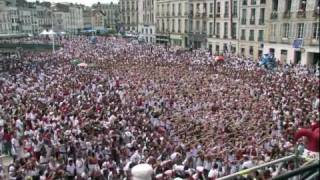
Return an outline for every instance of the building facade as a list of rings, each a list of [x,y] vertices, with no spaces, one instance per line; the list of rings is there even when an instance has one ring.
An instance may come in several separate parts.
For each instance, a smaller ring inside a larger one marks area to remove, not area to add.
[[[241,26],[238,33],[239,44],[238,53],[246,57],[254,58],[252,60],[258,60],[260,56],[261,56],[263,52],[264,42],[264,37],[266,25],[265,22],[266,10],[266,6],[267,0],[241,0],[239,5],[240,7],[240,16],[238,24]]]
[[[284,1],[271,0],[267,7],[269,14],[267,14],[266,41],[264,48],[264,53],[273,53],[278,60],[284,63],[319,64],[320,59],[319,50],[319,42],[320,30],[319,23],[320,7],[319,0],[282,0]]]
[[[119,0],[120,12],[121,29],[124,31],[129,31],[137,33],[138,31],[138,25],[139,13],[140,13],[138,9],[139,0]]]
[[[151,43],[155,43],[156,42],[155,29],[155,4],[154,0],[140,0],[138,5],[139,11],[139,16],[138,21],[139,19],[138,28],[138,32],[141,38],[143,38],[145,42]]]
[[[209,14],[208,19],[209,17],[208,30],[208,48],[213,54],[230,53],[236,53],[239,51],[240,39],[239,41],[240,18],[241,14],[240,13],[240,0],[209,0]]]

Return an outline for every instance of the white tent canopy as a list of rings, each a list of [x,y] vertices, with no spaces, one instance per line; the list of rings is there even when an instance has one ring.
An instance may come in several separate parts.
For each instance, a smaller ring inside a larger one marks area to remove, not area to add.
[[[49,32],[45,30],[44,30],[39,34],[42,35],[48,35]]]
[[[57,35],[55,34],[57,33],[52,30],[51,29],[48,33],[48,35]]]

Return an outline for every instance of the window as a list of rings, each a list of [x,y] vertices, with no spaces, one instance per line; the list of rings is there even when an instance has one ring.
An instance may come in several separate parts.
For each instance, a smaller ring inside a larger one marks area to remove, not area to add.
[[[265,13],[265,8],[261,8],[260,11],[259,25],[264,25]]]
[[[237,24],[236,23],[232,23],[231,35],[232,39],[236,39],[237,35]]]
[[[236,0],[234,1],[233,2],[232,15],[233,17],[237,17],[238,8],[237,5],[237,1]]]
[[[319,28],[320,24],[318,23],[313,23],[312,30],[312,38],[318,40],[319,40],[320,34],[320,26]]]
[[[264,41],[264,31],[263,30],[259,30],[258,41]]]
[[[285,8],[285,12],[290,12],[292,3],[292,0],[286,0],[285,5],[286,3]]]
[[[213,33],[213,23],[211,21],[209,24],[209,34],[212,35]]]
[[[172,16],[175,16],[175,4],[172,4]]]
[[[250,23],[251,25],[255,24],[255,8],[252,8],[251,11]]]
[[[299,11],[305,12],[306,8],[307,1],[306,3],[306,1],[308,0],[300,0],[299,7]]]
[[[298,23],[297,26],[297,38],[303,38],[304,34],[304,23]]]
[[[251,5],[256,5],[256,0],[251,0]]]
[[[246,35],[245,37],[246,33],[245,35],[246,31],[247,30],[243,29],[241,31],[241,40],[246,40]]]
[[[202,28],[202,32],[205,33],[207,32],[207,25],[206,21],[203,21]]]
[[[152,34],[153,33],[151,28],[150,30],[150,34]]]
[[[278,11],[278,0],[272,0],[272,11]]]
[[[180,34],[181,30],[181,21],[182,20],[178,19],[178,31]]]
[[[276,24],[271,24],[270,36],[272,41],[274,41],[276,36]]]
[[[221,9],[221,5],[220,2],[217,2],[217,12],[216,10],[217,14],[220,14]]]
[[[217,23],[216,26],[216,34],[218,38],[220,35],[220,23]]]
[[[213,3],[210,3],[210,7],[209,12],[212,13],[213,13]]]
[[[200,21],[197,20],[196,23],[196,31],[199,32],[200,30]]]
[[[249,54],[252,55],[253,55],[254,49],[253,51],[253,46],[250,46],[249,49]]]
[[[224,13],[224,17],[228,17],[229,15],[229,3],[227,0],[225,3]]]
[[[181,3],[179,3],[178,6],[178,15],[181,15]]]
[[[241,24],[244,25],[246,24],[247,10],[248,9],[242,9],[242,15]]]
[[[260,4],[266,4],[266,0],[260,0]]]
[[[172,19],[172,32],[175,32],[175,19]]]
[[[254,30],[250,30],[249,40],[252,41],[254,41]]]
[[[242,3],[242,5],[247,5],[247,0],[243,0]]]
[[[228,24],[226,21],[224,24],[224,38],[227,38],[228,32]]]
[[[290,28],[289,23],[284,23],[282,27],[282,37],[285,38],[289,38],[289,32]]]
[[[185,26],[184,29],[185,27],[185,33],[189,32],[188,31],[188,21],[189,20],[185,19],[185,24],[184,22]]]

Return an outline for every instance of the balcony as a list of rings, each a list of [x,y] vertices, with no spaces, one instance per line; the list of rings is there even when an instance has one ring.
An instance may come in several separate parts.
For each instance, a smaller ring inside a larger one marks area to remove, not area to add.
[[[291,17],[291,12],[289,12],[288,10],[283,13],[283,18],[286,19],[292,18]]]
[[[228,39],[228,37],[229,36],[225,35],[224,34],[223,39]]]
[[[241,19],[241,23],[242,25],[246,25],[246,19]]]
[[[200,12],[197,12],[195,16],[199,18],[201,14]]]
[[[240,40],[241,39],[242,40],[246,40],[245,36],[241,36]]]
[[[213,14],[209,14],[209,18],[213,18]]]
[[[228,12],[227,14],[226,12],[224,15],[224,18],[228,18],[229,16]]]
[[[233,13],[232,16],[233,18],[237,18],[238,17],[237,13]]]
[[[205,12],[203,12],[202,15],[203,18],[206,18],[207,17],[207,13]]]
[[[250,19],[250,25],[255,25],[255,19]]]
[[[231,39],[236,40],[237,39],[235,35],[232,35]]]
[[[297,13],[297,18],[305,18],[306,16],[306,11],[304,10],[299,10]]]
[[[265,20],[263,19],[259,19],[259,25],[264,25],[265,24]]]
[[[215,36],[218,40],[220,38],[220,34],[216,34]]]
[[[221,13],[215,15],[216,18],[220,18],[220,14]]]
[[[278,18],[278,14],[277,11],[273,11],[271,14],[270,19],[277,19]]]

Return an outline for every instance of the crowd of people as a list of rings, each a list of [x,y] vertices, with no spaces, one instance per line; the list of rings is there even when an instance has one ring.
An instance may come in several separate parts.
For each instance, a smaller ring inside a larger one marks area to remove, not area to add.
[[[85,36],[62,41],[63,47],[52,54],[46,52],[38,53],[24,52],[23,60],[30,63],[13,73],[2,73],[0,77],[0,151],[13,157],[13,162],[8,169],[10,179],[39,179],[44,180],[59,179],[106,179],[110,180],[131,179],[131,168],[140,163],[149,163],[154,168],[154,179],[168,180],[178,178],[190,180],[210,180],[240,171],[293,153],[296,144],[293,140],[294,131],[300,127],[307,127],[316,122],[319,115],[319,80],[314,73],[304,66],[282,65],[272,72],[259,67],[256,63],[237,56],[226,57],[224,62],[218,63],[213,62],[213,57],[204,50],[184,51],[174,48],[167,49],[160,45],[138,44],[119,38],[98,38],[96,44],[91,44]],[[281,167],[273,167],[249,174],[247,178],[268,179],[293,168],[293,162],[288,162]],[[75,59],[93,65],[89,67],[80,67],[70,62]]]

